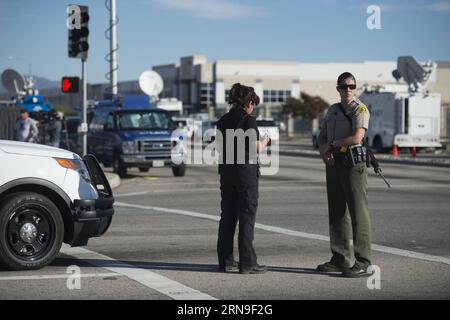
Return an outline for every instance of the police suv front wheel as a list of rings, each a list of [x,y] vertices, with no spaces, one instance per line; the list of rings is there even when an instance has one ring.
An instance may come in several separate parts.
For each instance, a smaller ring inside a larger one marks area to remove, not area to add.
[[[172,166],[172,171],[174,176],[176,177],[180,177],[185,176],[186,170],[186,165],[184,164],[183,164],[176,166]]]
[[[28,270],[41,268],[52,262],[58,253],[62,244],[64,233],[64,224],[59,210],[53,202],[45,196],[31,192],[19,192],[6,196],[0,204],[0,264],[7,269],[16,270]]]
[[[127,175],[127,168],[125,164],[118,153],[115,153],[113,163],[113,171],[118,174],[121,178],[125,178]]]

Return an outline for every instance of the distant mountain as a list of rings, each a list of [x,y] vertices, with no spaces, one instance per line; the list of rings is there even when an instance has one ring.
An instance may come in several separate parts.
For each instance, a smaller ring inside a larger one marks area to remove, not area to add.
[[[49,79],[37,76],[33,76],[33,77],[35,84],[34,88],[38,89],[58,88],[60,86],[60,82],[58,81],[49,80]],[[0,80],[0,94],[8,93],[4,87]],[[24,78],[25,79],[25,75],[22,75]]]

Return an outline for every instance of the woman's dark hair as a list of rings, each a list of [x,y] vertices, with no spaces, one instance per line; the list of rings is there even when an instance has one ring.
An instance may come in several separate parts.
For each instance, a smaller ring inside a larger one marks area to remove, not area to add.
[[[260,100],[258,96],[255,92],[253,87],[246,86],[239,83],[235,83],[229,92],[228,103],[234,107],[240,107],[245,108],[251,101],[255,106],[259,104]]]
[[[349,78],[353,79],[355,82],[356,84],[356,80],[354,76],[354,75],[349,72],[345,72],[340,75],[339,76],[337,80],[337,85],[344,83],[345,80]]]

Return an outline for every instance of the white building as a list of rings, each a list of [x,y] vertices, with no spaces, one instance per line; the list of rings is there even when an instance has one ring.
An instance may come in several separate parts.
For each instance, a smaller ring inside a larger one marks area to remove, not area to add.
[[[303,63],[292,61],[258,61],[218,60],[213,63],[208,63],[206,57],[202,55],[194,55],[180,58],[180,63],[154,66],[153,70],[157,72],[163,77],[165,88],[161,97],[176,97],[183,101],[184,105],[187,109],[198,111],[210,107],[223,108],[226,104],[228,91],[236,81],[253,87],[262,100],[261,103],[275,105],[283,103],[287,97],[299,97],[300,91],[313,95],[319,95],[331,104],[339,98],[335,89],[337,76],[346,71],[353,73],[357,80],[358,85],[368,84],[375,85],[393,84],[397,82],[391,72],[396,69],[396,61],[367,61],[360,63]],[[436,73],[432,75],[429,85],[429,90],[438,89],[449,92],[448,83],[450,79],[450,62],[440,62]],[[447,101],[450,102],[450,93],[440,92],[445,96]],[[435,82],[440,79],[441,86]]]
[[[176,97],[182,101],[184,108],[193,112],[204,111],[214,107],[219,113],[223,113],[228,105],[227,101],[229,90],[235,82],[254,87],[256,92],[260,96],[262,105],[281,106],[289,96],[299,98],[300,94],[300,63],[296,62],[243,61],[225,60],[219,60],[214,63],[208,63],[205,56],[196,55],[181,58],[179,64],[173,64],[156,66],[152,69],[160,74],[164,81],[164,90],[161,97]]]

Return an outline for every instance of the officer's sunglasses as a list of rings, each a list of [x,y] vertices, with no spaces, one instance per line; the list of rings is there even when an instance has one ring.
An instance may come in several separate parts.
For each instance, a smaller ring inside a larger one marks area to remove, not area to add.
[[[354,90],[356,89],[356,84],[341,84],[337,86],[338,89],[345,90],[349,89]]]

